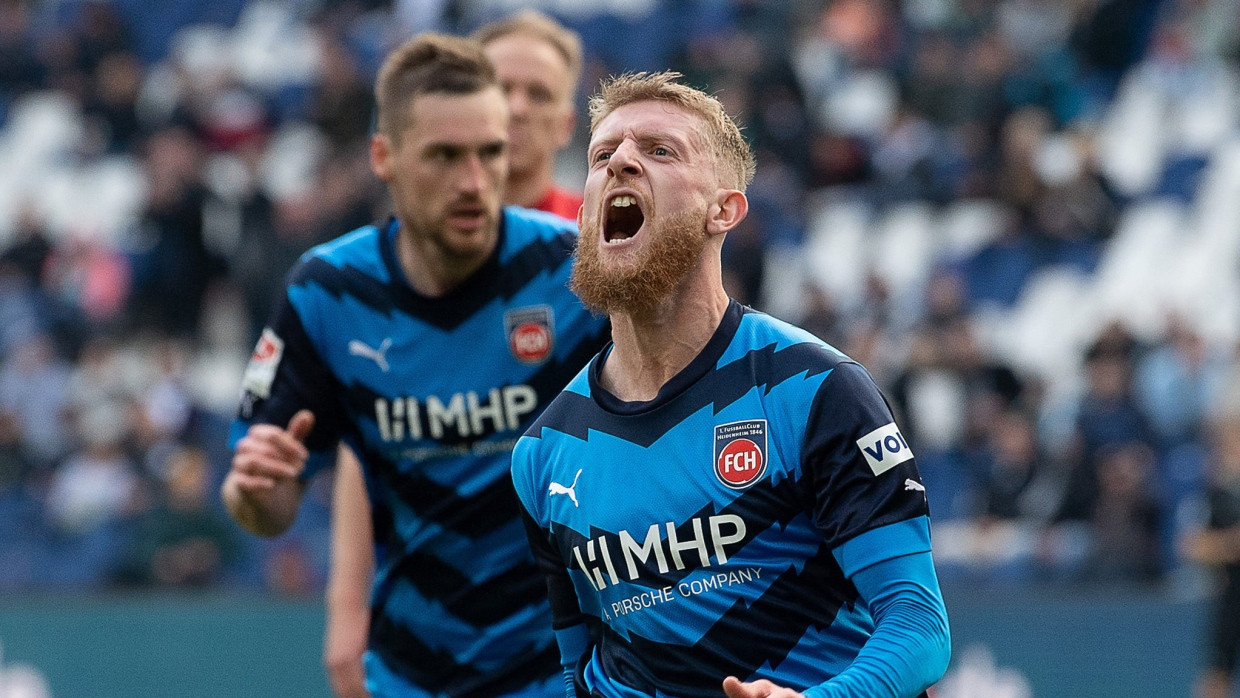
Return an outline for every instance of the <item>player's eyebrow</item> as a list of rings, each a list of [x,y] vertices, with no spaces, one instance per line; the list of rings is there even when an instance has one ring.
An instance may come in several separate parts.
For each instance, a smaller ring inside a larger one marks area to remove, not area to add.
[[[628,133],[601,139],[591,144],[589,148],[591,153],[601,148],[614,148],[626,139],[631,137],[639,145],[646,148],[656,144],[668,144],[682,153],[694,144],[678,135],[663,131],[656,131],[633,135]]]

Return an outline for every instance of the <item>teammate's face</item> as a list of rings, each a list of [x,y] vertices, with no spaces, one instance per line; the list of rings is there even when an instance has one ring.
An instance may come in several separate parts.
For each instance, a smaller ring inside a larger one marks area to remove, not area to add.
[[[698,118],[673,105],[647,100],[626,105],[614,110],[596,128],[588,149],[589,169],[579,221],[581,232],[572,288],[589,306],[611,312],[617,310],[640,311],[651,308],[668,296],[701,260],[708,235],[706,225],[708,210],[719,189],[710,152],[698,134]]]
[[[489,254],[497,239],[499,212],[507,170],[507,106],[499,88],[489,88],[471,95],[428,94],[415,97],[410,103],[410,124],[396,140],[379,133],[371,142],[372,166],[377,176],[387,184],[397,212],[408,233],[435,247],[442,255],[452,258],[470,258]]]
[[[564,59],[551,45],[537,38],[513,33],[490,41],[484,48],[486,55],[494,64],[510,108],[510,166],[513,177],[537,171],[553,160],[555,153],[571,140],[574,123],[572,97],[574,87],[569,69]]]

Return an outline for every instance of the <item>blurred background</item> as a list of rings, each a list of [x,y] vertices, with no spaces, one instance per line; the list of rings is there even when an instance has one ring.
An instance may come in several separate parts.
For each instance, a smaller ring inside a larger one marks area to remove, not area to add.
[[[749,217],[724,245],[728,287],[735,298],[807,328],[866,365],[885,391],[917,456],[934,517],[935,555],[953,623],[954,660],[936,698],[1055,696],[1186,696],[1203,663],[1216,574],[1185,557],[1185,541],[1206,522],[1205,489],[1222,465],[1239,459],[1240,408],[1240,0],[345,0],[42,0],[0,0],[0,696],[323,696],[321,595],[327,567],[330,474],[315,479],[293,531],[271,542],[241,533],[218,502],[241,372],[287,269],[306,248],[386,215],[387,203],[366,162],[373,76],[386,51],[420,29],[464,32],[519,7],[536,6],[582,33],[587,53],[580,104],[604,75],[673,68],[725,101],[759,154]],[[584,183],[585,118],[558,174],[567,187]]]

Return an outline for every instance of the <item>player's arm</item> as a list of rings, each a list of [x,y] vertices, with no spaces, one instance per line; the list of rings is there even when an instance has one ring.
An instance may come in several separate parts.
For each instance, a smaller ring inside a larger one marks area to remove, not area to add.
[[[947,616],[930,553],[925,551],[882,560],[853,573],[850,577],[874,618],[875,630],[848,667],[830,680],[799,693],[766,681],[744,683],[730,676],[724,683],[725,694],[730,698],[858,698],[877,695],[910,697],[919,695],[942,676],[950,658],[950,634]],[[855,556],[891,544],[891,532],[878,529],[860,537],[851,553]],[[907,535],[913,522],[902,522],[895,533]]]
[[[350,448],[342,445],[339,450],[335,475],[332,506],[330,569],[326,592],[326,629],[324,643],[324,661],[331,687],[338,698],[367,698],[369,694],[365,686],[363,656],[366,649],[369,624],[369,591],[372,581],[375,562],[370,505],[361,466]]]
[[[531,512],[527,495],[536,488],[528,480],[533,470],[531,462],[532,440],[527,436],[519,440],[512,457],[512,474],[527,538],[534,558],[545,579],[552,613],[552,625],[560,653],[567,698],[576,698],[574,676],[579,663],[590,650],[591,642],[587,617],[582,611],[567,568],[551,541],[548,530],[543,528]]]
[[[929,550],[880,560],[849,575],[875,620],[875,630],[849,666],[834,678],[805,692],[806,698],[837,698],[881,695],[918,696],[943,675],[950,659],[950,634],[947,615]],[[928,538],[928,521],[921,519],[870,531],[845,545],[879,547],[890,545],[902,535],[920,536],[914,529],[924,527]]]
[[[533,519],[522,504],[522,516],[532,551],[537,562],[545,577],[552,611],[552,625],[560,653],[567,698],[576,698],[574,675],[578,664],[590,648],[590,635],[584,614],[580,610],[577,598],[567,571],[549,543],[546,532]]]
[[[243,528],[258,535],[273,537],[283,533],[294,522],[304,490],[302,476],[309,453],[303,441],[314,427],[315,415],[308,410],[300,410],[293,417],[286,428],[271,424],[253,424],[236,444],[230,470],[222,486],[222,498],[229,513]]]

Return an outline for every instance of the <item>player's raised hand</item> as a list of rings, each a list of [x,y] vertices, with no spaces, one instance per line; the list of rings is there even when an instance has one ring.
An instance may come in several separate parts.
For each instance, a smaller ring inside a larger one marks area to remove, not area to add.
[[[230,470],[222,488],[223,499],[232,517],[247,530],[260,535],[275,536],[287,529],[295,518],[303,489],[299,476],[303,473],[309,452],[304,443],[316,422],[312,411],[302,409],[294,415],[286,428],[268,424],[254,424],[237,443]]]
[[[764,679],[753,682],[743,682],[735,677],[729,676],[723,681],[723,688],[727,698],[804,698],[803,694],[788,688],[782,687]]]
[[[303,442],[313,428],[315,417],[311,411],[303,409],[296,413],[289,422],[287,429],[269,424],[256,424],[250,427],[245,436],[239,440],[232,461],[231,474],[242,493],[255,494],[275,488],[279,482],[297,478],[303,472],[309,453]]]

